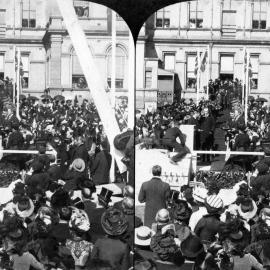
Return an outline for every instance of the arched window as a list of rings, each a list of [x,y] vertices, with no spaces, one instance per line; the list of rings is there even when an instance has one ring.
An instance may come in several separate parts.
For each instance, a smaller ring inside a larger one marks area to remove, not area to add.
[[[125,75],[127,71],[127,56],[124,50],[119,46],[117,46],[116,49],[116,62],[115,60],[116,66],[115,85],[116,88],[124,88],[124,80],[126,76]],[[107,79],[108,87],[111,88],[111,82],[112,62],[112,49],[110,48],[107,55]]]
[[[77,89],[84,89],[88,87],[87,84],[87,83],[82,70],[81,67],[79,60],[74,50],[72,50],[72,88]]]

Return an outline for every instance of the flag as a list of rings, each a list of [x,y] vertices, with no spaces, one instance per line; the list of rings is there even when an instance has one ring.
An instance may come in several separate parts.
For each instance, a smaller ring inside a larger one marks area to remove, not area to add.
[[[199,56],[199,54],[198,52],[195,59],[195,64],[194,73],[196,76],[198,72],[199,62],[198,64],[199,58],[198,60]]]
[[[22,77],[24,74],[23,67],[22,58],[21,60],[21,55],[20,50],[19,52],[16,48],[15,50],[15,71],[17,74],[18,70],[19,67],[19,75]]]
[[[203,73],[205,71],[206,67],[207,60],[208,54],[207,50],[205,50],[201,58],[201,62],[200,69]]]
[[[252,78],[252,67],[250,59],[250,54],[247,53],[246,48],[244,51],[244,71],[245,73],[248,72],[248,78]]]

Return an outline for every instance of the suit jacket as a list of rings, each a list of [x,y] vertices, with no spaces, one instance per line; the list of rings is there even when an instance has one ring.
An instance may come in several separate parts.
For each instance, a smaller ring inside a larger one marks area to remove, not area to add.
[[[153,222],[155,222],[155,218],[157,211],[163,208],[166,208],[166,203],[169,196],[170,191],[170,187],[168,183],[163,182],[159,177],[153,177],[150,181],[144,182],[141,187],[138,198],[139,202],[143,203],[145,202],[144,224],[144,225],[149,227],[151,228]]]
[[[75,160],[76,158],[80,158],[84,160],[85,164],[87,165],[89,158],[88,152],[86,146],[83,144],[79,146],[71,149],[71,156],[70,160],[71,162]]]
[[[128,270],[130,266],[130,262],[129,255],[130,251],[128,245],[120,240],[116,239],[109,238],[103,237],[105,238],[98,239],[94,246],[92,253],[92,258],[97,258],[109,262],[113,270]]]
[[[95,184],[98,185],[105,184],[109,183],[109,177],[112,159],[110,153],[104,150],[96,154],[96,155],[93,161],[92,165],[90,169],[92,178]]]

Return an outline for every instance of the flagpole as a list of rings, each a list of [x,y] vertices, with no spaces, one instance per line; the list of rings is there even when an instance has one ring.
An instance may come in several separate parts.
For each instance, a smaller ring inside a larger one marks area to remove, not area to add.
[[[135,76],[134,72],[135,68],[135,49],[134,40],[131,31],[129,31],[129,55],[128,59],[129,63],[129,78],[128,83],[129,81],[128,94],[128,128],[133,129],[134,127],[134,105],[135,101],[134,98],[135,80]]]
[[[14,79],[13,84],[13,93],[12,100],[13,104],[15,104],[16,88],[16,74],[17,76],[16,71],[16,45],[13,46],[14,54],[14,63],[13,68],[14,72],[13,79]]]
[[[249,66],[249,61],[250,61],[249,57],[249,53],[247,51],[247,58],[246,71],[245,69],[246,73],[245,75],[246,79],[245,96],[245,123],[247,126],[248,116],[248,100],[249,88],[248,90],[249,86],[249,70],[248,72]]]
[[[21,85],[20,70],[21,53],[19,47],[17,51],[18,52],[17,55],[17,83],[16,81],[17,89],[17,93],[16,114],[17,117],[20,121],[19,108],[19,98]]]
[[[197,75],[196,80],[196,89],[197,87],[196,92],[196,103],[198,107],[199,104],[199,73],[200,65],[199,61],[200,63],[199,59],[200,55],[199,57],[199,50],[197,50],[197,55],[198,67],[196,77]]]
[[[110,88],[111,94],[111,103],[113,110],[114,114],[115,112],[115,107],[116,103],[115,96],[116,87],[115,83],[116,75],[116,12],[112,11],[112,34],[111,41],[112,39],[111,61],[112,59],[111,66],[111,90]],[[115,158],[114,151],[112,151],[112,161],[110,174],[110,178],[111,182],[114,182],[115,180]],[[110,147],[114,147],[113,145]]]
[[[207,55],[208,69],[207,84],[207,100],[209,100],[209,89],[210,73],[210,44],[208,44],[207,49]]]
[[[244,47],[243,56],[243,72],[242,87],[242,93],[241,102],[242,106],[244,106],[245,100],[245,92],[246,78],[245,69],[247,68],[245,59],[246,55],[246,46]]]

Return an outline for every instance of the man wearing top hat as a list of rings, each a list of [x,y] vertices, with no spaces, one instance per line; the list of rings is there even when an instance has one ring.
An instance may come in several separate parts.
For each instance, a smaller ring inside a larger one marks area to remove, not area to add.
[[[163,208],[167,208],[167,201],[169,197],[170,193],[170,188],[169,184],[162,181],[160,177],[161,175],[162,169],[159,165],[155,165],[152,169],[153,178],[150,180],[143,183],[140,190],[139,194],[138,199],[140,203],[145,203],[144,221],[144,225],[149,227],[150,229],[151,227],[153,222],[155,222],[156,213],[161,209]]]

